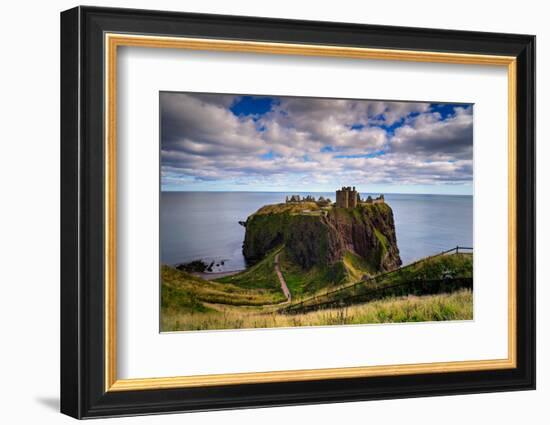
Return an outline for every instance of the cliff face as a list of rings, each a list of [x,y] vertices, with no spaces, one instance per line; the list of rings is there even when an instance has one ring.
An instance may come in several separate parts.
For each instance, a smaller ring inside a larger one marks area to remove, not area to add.
[[[393,269],[401,265],[396,239],[393,212],[387,203],[379,204],[362,204],[355,208],[333,208],[325,212],[320,211],[315,205],[297,205],[281,204],[264,207],[247,219],[245,239],[243,249],[244,257],[251,263],[261,260],[271,249],[284,244],[285,250],[293,261],[306,270],[315,265],[331,265],[343,260],[348,252],[360,258],[362,263],[368,273],[376,273]]]

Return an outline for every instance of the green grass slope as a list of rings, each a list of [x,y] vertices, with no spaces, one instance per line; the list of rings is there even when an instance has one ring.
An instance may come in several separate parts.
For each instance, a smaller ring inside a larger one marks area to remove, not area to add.
[[[285,247],[279,247],[270,252],[265,258],[248,269],[238,274],[217,279],[216,282],[231,284],[243,288],[262,288],[282,295],[280,301],[284,301],[280,284],[274,268],[276,254],[279,253],[279,261],[281,271],[293,298],[310,295],[324,288],[330,288],[353,281],[347,266],[343,261],[330,265],[314,266],[306,270],[294,262]],[[359,276],[363,276],[366,271],[353,270]],[[359,258],[356,262],[356,267],[364,267]]]
[[[284,296],[282,295],[280,283],[276,274],[274,266],[275,262],[275,255],[282,250],[280,247],[273,250],[268,254],[259,262],[242,272],[234,275],[224,277],[216,280],[216,282],[233,285],[243,289],[261,289],[273,294],[273,300],[277,302],[284,301]]]
[[[162,266],[161,273],[161,306],[166,309],[171,308],[187,311],[202,311],[207,309],[205,303],[223,304],[241,306],[250,306],[272,304],[284,299],[280,293],[280,286],[278,291],[261,288],[250,289],[227,283],[221,283],[206,280],[183,271],[167,266]]]
[[[323,288],[329,288],[336,285],[340,285],[348,281],[348,275],[343,261],[332,265],[316,265],[307,270],[302,269],[300,266],[294,263],[286,251],[283,251],[280,256],[281,270],[290,291],[295,299],[299,297],[315,293]]]
[[[460,289],[464,283],[471,282],[473,274],[473,256],[469,254],[461,254],[444,255],[426,258],[412,265],[401,268],[394,271],[381,274],[371,279],[341,287],[333,291],[317,293],[315,298],[307,298],[303,300],[296,300],[295,305],[289,307],[295,311],[301,311],[302,307],[306,310],[321,304],[323,308],[329,308],[334,303],[340,302],[353,303],[355,299],[357,303],[365,302],[370,299],[408,295],[424,295],[436,292],[450,292]],[[351,281],[359,277],[363,269],[357,266],[361,259],[348,253],[344,261]],[[458,282],[455,287],[453,282]]]

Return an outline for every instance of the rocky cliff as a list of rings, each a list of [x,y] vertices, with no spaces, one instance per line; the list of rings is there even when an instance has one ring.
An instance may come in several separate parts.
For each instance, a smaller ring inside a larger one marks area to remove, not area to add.
[[[245,258],[251,263],[259,261],[272,249],[284,245],[285,251],[294,263],[306,270],[316,265],[332,265],[342,261],[350,254],[359,258],[362,269],[368,274],[372,274],[393,269],[401,265],[401,261],[397,245],[393,213],[389,205],[384,203],[376,204],[361,204],[354,208],[333,208],[322,210],[314,203],[305,203],[295,204],[280,204],[264,206],[248,218],[245,225],[246,229],[243,251]]]

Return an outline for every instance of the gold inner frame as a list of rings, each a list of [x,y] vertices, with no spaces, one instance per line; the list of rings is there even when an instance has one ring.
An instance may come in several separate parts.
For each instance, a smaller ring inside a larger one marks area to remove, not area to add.
[[[105,38],[105,188],[105,377],[105,391],[120,391],[260,383],[417,374],[491,370],[515,368],[517,364],[516,349],[516,333],[517,329],[516,314],[516,256],[517,250],[516,237],[516,86],[516,57],[384,49],[297,44],[153,36],[106,33]],[[399,61],[502,66],[507,68],[508,76],[508,357],[504,359],[444,362],[282,371],[165,377],[118,379],[116,369],[117,356],[116,293],[116,266],[117,262],[116,247],[116,199],[117,73],[117,49],[121,46],[238,52],[291,55],[316,56]]]

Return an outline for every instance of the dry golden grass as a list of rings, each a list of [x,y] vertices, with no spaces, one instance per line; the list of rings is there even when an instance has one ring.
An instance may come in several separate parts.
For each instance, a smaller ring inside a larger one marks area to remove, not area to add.
[[[173,310],[163,311],[161,315],[161,331],[172,331],[206,330],[260,328],[339,325],[383,323],[393,323],[456,320],[473,320],[473,303],[472,292],[467,289],[450,294],[444,294],[421,296],[412,296],[387,299],[339,309],[322,310],[298,315],[287,315],[276,313],[274,307],[265,308],[251,307],[239,307],[215,304],[208,304],[209,312],[180,312]]]

